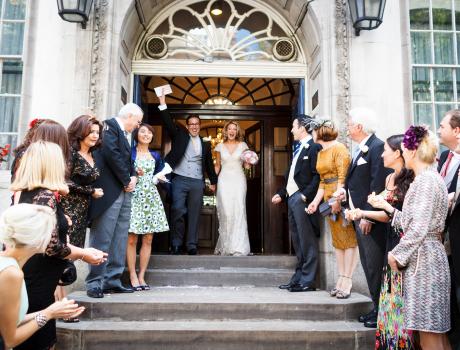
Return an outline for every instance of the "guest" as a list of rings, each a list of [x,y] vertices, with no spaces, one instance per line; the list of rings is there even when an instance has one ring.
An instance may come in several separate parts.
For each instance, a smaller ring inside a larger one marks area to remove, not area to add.
[[[280,285],[279,289],[286,289],[292,292],[306,292],[315,290],[315,282],[318,263],[318,245],[317,238],[320,232],[318,215],[316,213],[309,215],[305,212],[305,208],[313,201],[319,185],[320,177],[316,169],[317,155],[322,147],[315,143],[309,133],[311,118],[305,115],[299,115],[294,118],[291,132],[295,141],[299,141],[294,149],[293,156],[290,166],[285,175],[285,187],[279,190],[272,198],[272,204],[278,204],[287,199],[289,227],[291,237],[297,258],[297,265],[293,275],[288,283]]]
[[[387,259],[386,255],[399,243],[400,239],[404,233],[398,225],[394,226],[390,224],[390,217],[385,211],[381,210],[376,211],[362,210],[358,208],[346,212],[348,220],[359,220],[363,218],[368,218],[374,221],[387,223],[387,242],[385,258],[385,266],[383,272],[379,306],[378,325],[376,336],[379,345],[378,349],[393,349],[395,344],[400,344],[400,340],[405,344],[405,348],[410,349],[412,342],[412,335],[405,330],[403,325],[404,321],[404,313],[399,314],[395,317],[388,315],[394,311],[389,310],[388,284],[392,286],[392,293],[397,293],[393,289],[400,277],[396,278],[390,275],[390,268],[387,264]],[[385,184],[385,189],[380,195],[393,207],[401,211],[403,205],[404,199],[411,183],[413,182],[414,176],[413,171],[406,168],[402,154],[401,142],[403,141],[404,135],[393,135],[386,140],[382,156],[385,167],[395,171],[387,176]],[[369,197],[368,202],[372,205],[373,193]],[[400,329],[395,329],[395,326],[401,326]],[[400,309],[405,307],[401,304]]]
[[[394,272],[402,270],[403,276],[403,285],[405,324],[407,329],[419,332],[421,347],[425,349],[451,349],[445,333],[450,329],[450,276],[446,253],[441,240],[448,209],[447,191],[443,180],[434,167],[437,151],[437,143],[434,137],[424,126],[412,126],[406,131],[403,142],[403,156],[407,167],[415,172],[415,178],[408,191],[401,211],[394,208],[381,197],[374,198],[374,206],[385,210],[393,220],[393,225],[400,225],[404,234],[399,243],[393,250],[388,253],[388,263]]]
[[[233,120],[225,124],[223,130],[223,143],[218,144],[215,148],[216,154],[216,171],[219,175],[218,179],[217,202],[217,210],[219,226],[219,237],[215,249],[215,254],[222,255],[248,255],[250,252],[250,247],[246,214],[246,196],[247,188],[246,177],[242,167],[249,168],[250,164],[243,163],[241,156],[244,151],[248,149],[247,145],[243,140],[243,136],[239,124]]]
[[[161,175],[155,175],[165,166],[159,154],[149,149],[149,146],[154,136],[154,130],[149,124],[142,124],[133,133],[134,146],[131,155],[136,169],[140,170],[142,174],[138,179],[133,195],[127,250],[127,264],[132,288],[138,291],[143,290],[149,290],[150,286],[145,282],[145,273],[147,269],[151,254],[152,241],[154,232],[161,232],[170,231],[162,201],[156,186],[161,181],[166,181],[165,177]],[[136,248],[139,235],[141,237],[142,243],[139,255],[139,273],[136,275]]]
[[[105,121],[103,132],[103,142],[101,148],[94,152],[95,163],[101,174],[94,184],[95,188],[102,188],[104,196],[93,200],[90,207],[89,216],[92,221],[90,233],[90,246],[109,252],[109,258],[107,264],[91,267],[86,280],[87,296],[94,298],[103,298],[103,293],[132,293],[134,289],[124,287],[120,280],[125,267],[125,259],[131,208],[131,197],[137,181],[136,172],[131,159],[131,147],[128,137],[130,133],[140,125],[143,117],[143,112],[137,104],[129,103],[121,108],[117,117]]]
[[[92,186],[96,179],[100,176],[99,171],[95,165],[93,154],[94,150],[101,144],[100,135],[102,129],[102,125],[94,116],[82,115],[75,119],[70,125],[67,130],[70,146],[71,144],[71,160],[68,165],[70,174],[69,183],[69,194],[62,198],[62,205],[66,214],[70,217],[72,224],[69,228],[69,235],[70,243],[76,246],[83,248],[85,244],[88,210],[91,198],[99,198],[103,196],[103,189]]]
[[[20,160],[27,148],[31,143],[37,128],[47,119],[41,119],[37,118],[32,120],[29,124],[29,129],[26,134],[24,138],[22,143],[13,150],[14,157],[11,168],[11,181],[14,181],[15,174],[19,166]]]
[[[159,97],[160,115],[172,141],[171,150],[165,158],[166,162],[173,168],[172,187],[171,226],[172,239],[171,254],[180,254],[185,234],[185,218],[187,214],[187,251],[189,255],[197,255],[197,250],[199,218],[203,200],[205,172],[211,181],[210,189],[214,192],[216,188],[217,178],[214,168],[211,151],[211,146],[209,142],[204,142],[199,135],[201,121],[198,115],[194,114],[187,117],[186,122],[186,130],[177,126],[172,120],[165,101],[165,94]]]
[[[42,141],[51,142],[59,145],[62,151],[66,164],[68,164],[70,157],[70,147],[66,131],[64,127],[59,123],[55,121],[50,119],[46,119],[38,126],[36,130],[31,139],[31,143]],[[68,174],[67,167],[66,169],[66,174]]]
[[[449,149],[442,152],[438,163],[438,170],[444,180],[450,197],[453,197],[457,187],[458,179],[458,175],[460,168],[460,155],[456,150],[458,146],[457,138],[460,134],[460,110],[453,109],[447,112],[441,121],[438,131],[440,142]],[[460,349],[460,309],[458,306],[457,296],[455,292],[456,287],[454,274],[456,270],[460,271],[460,257],[454,256],[455,253],[459,254],[460,242],[460,235],[455,233],[455,229],[451,229],[450,221],[455,220],[455,216],[449,215],[446,221],[446,235],[445,239],[449,256],[449,263],[451,270],[452,291],[451,296],[451,315],[452,327],[449,336],[453,346],[458,345]],[[459,247],[456,249],[452,249],[452,246]]]
[[[368,195],[373,192],[379,193],[384,190],[386,177],[389,173],[389,169],[385,169],[381,156],[385,145],[375,134],[375,126],[378,119],[372,110],[365,108],[356,108],[350,111],[350,118],[348,122],[348,133],[351,139],[358,144],[353,153],[353,159],[348,171],[344,188],[339,189],[333,196],[348,201],[348,205],[351,209],[358,208],[365,210],[374,210],[367,202]],[[368,314],[360,316],[359,321],[364,323],[365,327],[376,328],[380,289],[381,275],[384,264],[384,257],[386,245],[386,225],[382,223],[375,223],[363,218],[354,222],[358,243],[360,257],[374,307]]]
[[[451,110],[446,113],[440,124],[438,131],[440,143],[449,149],[441,153],[438,165],[438,170],[445,182],[449,193],[455,192],[458,177],[458,173],[460,169],[460,155],[454,151],[457,147],[457,141],[456,137],[460,134],[460,110]]]
[[[59,195],[55,192],[68,193],[68,188],[64,177],[66,166],[61,148],[55,144],[50,142],[39,141],[31,144],[22,157],[15,179],[10,188],[11,190],[16,192],[15,203],[25,203],[43,205],[51,208],[56,213],[57,225],[50,242],[44,254],[37,254],[31,257],[23,268],[28,295],[29,307],[28,312],[32,313],[46,308],[54,302],[54,293],[59,280],[66,265],[66,259],[80,259],[91,264],[101,264],[105,259],[106,254],[94,248],[83,249],[67,243],[68,223],[59,201]],[[25,342],[15,349],[30,349],[39,350],[51,348],[56,343],[56,333],[55,322],[53,319]]]
[[[309,205],[307,209],[307,213],[315,213],[322,200],[329,201],[334,193],[340,188],[343,188],[347,171],[351,160],[347,148],[341,143],[337,141],[338,132],[331,120],[320,120],[313,122],[313,137],[314,141],[322,146],[322,150],[318,154],[317,164],[316,167],[321,179],[318,191],[315,198]],[[356,267],[358,256],[358,252],[356,234],[352,225],[345,221],[341,214],[341,210],[340,201],[336,200],[332,205],[332,214],[328,216],[328,220],[332,236],[332,243],[334,247],[338,269],[339,277],[334,288],[330,292],[330,296],[335,296],[339,299],[345,299],[349,297],[351,293],[353,273]]]
[[[43,254],[51,239],[56,222],[56,216],[53,210],[47,207],[29,204],[18,204],[7,209],[0,218],[0,241],[6,244],[7,250],[0,252],[0,307],[2,314],[0,321],[0,349],[15,347],[31,336],[49,321],[62,317],[77,316],[84,311],[84,307],[80,307],[72,300],[65,300],[56,302],[37,312],[26,314],[28,307],[28,297],[24,279],[24,275],[21,269],[30,257],[38,253]]]

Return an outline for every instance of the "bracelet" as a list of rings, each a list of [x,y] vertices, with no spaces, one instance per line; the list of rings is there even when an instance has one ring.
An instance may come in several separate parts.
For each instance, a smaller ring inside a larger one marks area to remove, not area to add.
[[[48,321],[47,317],[41,313],[39,311],[35,316],[35,320],[39,328],[41,328],[46,325],[46,324]]]

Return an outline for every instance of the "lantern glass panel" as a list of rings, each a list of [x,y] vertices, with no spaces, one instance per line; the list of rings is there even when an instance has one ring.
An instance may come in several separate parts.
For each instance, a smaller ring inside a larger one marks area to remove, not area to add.
[[[82,15],[75,13],[64,13],[63,16],[65,20],[71,22],[75,22],[79,23],[85,21],[85,19]]]
[[[77,9],[78,4],[78,0],[62,0],[63,11],[64,10]]]
[[[368,17],[376,17],[378,18],[380,14],[380,4],[381,0],[366,0],[365,11],[366,13],[364,14]]]

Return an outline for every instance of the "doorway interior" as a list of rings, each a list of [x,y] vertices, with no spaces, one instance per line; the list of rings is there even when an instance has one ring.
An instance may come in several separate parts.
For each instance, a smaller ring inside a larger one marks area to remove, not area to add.
[[[185,124],[185,118],[192,113],[198,114],[202,120],[201,135],[209,140],[214,148],[222,139],[222,129],[225,123],[230,120],[237,121],[245,135],[244,139],[248,146],[258,154],[260,162],[246,173],[248,185],[247,202],[248,233],[250,238],[251,252],[255,254],[287,254],[291,251],[287,220],[287,211],[285,206],[272,206],[270,197],[282,186],[285,172],[291,158],[291,118],[297,104],[299,79],[253,78],[187,77],[136,76],[138,97],[134,100],[141,105],[145,112],[145,121],[155,128],[156,134],[151,146],[163,156],[169,152],[171,143],[168,135],[162,126],[158,111],[158,101],[153,88],[169,83],[173,91],[166,99],[170,113],[178,124]],[[218,222],[216,210],[216,196],[209,192],[205,192],[200,221],[199,248],[201,253],[213,253],[218,236]],[[167,253],[169,248],[169,233],[156,234],[153,246],[153,253]],[[169,210],[167,191],[162,191],[167,215]]]

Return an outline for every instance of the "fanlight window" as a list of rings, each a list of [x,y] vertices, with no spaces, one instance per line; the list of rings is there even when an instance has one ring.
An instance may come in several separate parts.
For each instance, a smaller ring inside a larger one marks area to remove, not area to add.
[[[218,60],[247,61],[261,60],[268,61],[298,61],[300,55],[296,54],[300,51],[292,33],[287,33],[288,29],[283,29],[282,25],[275,22],[272,15],[265,9],[259,9],[249,5],[251,1],[216,0],[212,1],[184,1],[184,5],[169,14],[162,22],[149,28],[140,46],[136,59],[165,59],[200,60],[210,62]],[[221,1],[222,7],[222,14],[218,16],[211,14],[211,8],[216,1]]]

